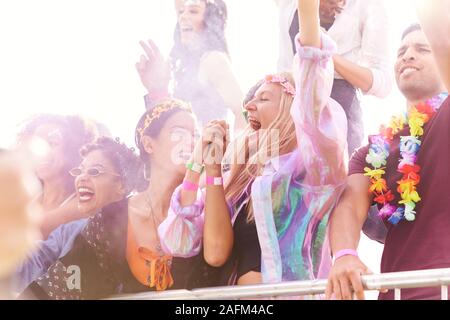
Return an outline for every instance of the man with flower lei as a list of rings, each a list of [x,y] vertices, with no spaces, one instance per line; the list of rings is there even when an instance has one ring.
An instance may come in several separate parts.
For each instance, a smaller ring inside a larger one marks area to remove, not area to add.
[[[358,299],[365,299],[360,275],[371,273],[358,257],[357,250],[361,229],[371,202],[379,206],[379,215],[388,229],[381,265],[381,273],[444,268],[450,268],[450,194],[447,188],[450,177],[450,100],[447,93],[450,86],[450,40],[448,32],[450,25],[450,0],[438,0],[431,2],[423,1],[418,11],[422,25],[413,25],[406,30],[403,36],[395,68],[396,80],[399,88],[407,100],[407,109],[404,115],[394,117],[387,126],[382,126],[379,134],[369,137],[369,145],[358,150],[351,158],[346,190],[331,218],[330,237],[334,260],[327,287],[327,298],[352,299],[354,293]],[[440,299],[440,288],[406,289],[401,291],[401,299]],[[379,299],[386,300],[395,298],[391,290],[380,293]]]

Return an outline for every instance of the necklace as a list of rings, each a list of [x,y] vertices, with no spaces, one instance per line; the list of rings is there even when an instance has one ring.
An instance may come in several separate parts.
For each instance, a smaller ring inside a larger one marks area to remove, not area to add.
[[[411,222],[415,220],[416,214],[415,209],[417,204],[421,199],[417,189],[420,182],[420,175],[421,167],[416,164],[417,160],[417,155],[420,149],[422,143],[420,139],[424,133],[424,126],[432,118],[449,94],[443,93],[416,106],[412,107],[408,115],[402,115],[397,117],[393,117],[388,127],[382,126],[379,135],[371,136],[369,150],[366,161],[370,166],[365,168],[365,175],[371,179],[371,185],[369,190],[374,196],[374,201],[382,206],[378,216],[385,220],[396,226],[400,221],[405,220]],[[398,186],[397,190],[400,195],[401,199],[398,203],[398,207],[390,203],[395,199],[391,190],[388,189],[387,182],[383,177],[386,173],[385,168],[390,152],[390,146],[395,135],[399,133],[408,124],[410,136],[400,136],[400,162],[397,169],[402,175],[402,179],[397,182]]]
[[[157,291],[165,290],[173,285],[174,281],[171,274],[172,256],[167,255],[163,252],[159,238],[155,216],[152,203],[151,198],[146,192],[145,197],[146,201],[149,206],[150,210],[150,215],[146,218],[148,219],[152,217],[154,229],[157,238],[156,253],[153,252],[145,248],[139,248],[139,252],[141,256],[145,261],[146,265],[149,269],[146,281],[147,281],[147,285],[151,288],[155,287]]]
[[[149,217],[148,215],[147,219],[152,218],[155,234],[157,238],[157,240],[156,249],[159,255],[162,256],[164,255],[160,242],[158,233],[156,221],[152,203],[150,195],[149,196],[147,192],[145,192],[145,198],[150,210]]]

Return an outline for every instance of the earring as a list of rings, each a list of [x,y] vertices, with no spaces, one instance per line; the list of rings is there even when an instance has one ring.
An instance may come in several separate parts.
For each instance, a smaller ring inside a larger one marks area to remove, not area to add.
[[[144,164],[144,178],[146,181],[150,181],[150,170],[147,169],[147,164]]]

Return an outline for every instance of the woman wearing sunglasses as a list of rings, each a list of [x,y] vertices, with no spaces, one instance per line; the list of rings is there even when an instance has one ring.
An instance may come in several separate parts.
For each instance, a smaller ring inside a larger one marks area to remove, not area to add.
[[[64,289],[70,273],[66,272],[72,265],[76,265],[82,274],[87,276],[87,281],[96,281],[95,278],[104,279],[102,275],[103,269],[97,267],[98,257],[101,248],[94,246],[93,242],[98,234],[89,233],[91,226],[97,224],[98,218],[111,213],[120,212],[125,198],[135,189],[140,163],[134,152],[118,141],[104,136],[81,148],[80,155],[83,160],[79,166],[69,170],[70,175],[75,178],[75,188],[78,209],[81,214],[93,217],[83,221],[83,229],[76,231],[68,225],[63,225],[52,233],[47,241],[42,244],[39,250],[22,269],[21,274],[24,278],[30,277],[37,270],[40,263],[48,263],[48,256],[51,251],[51,247],[61,247],[61,243],[48,244],[50,240],[64,242],[64,250],[57,255],[58,259],[51,264],[44,274],[38,275],[35,279],[22,294],[20,298],[54,299],[58,297],[70,298],[69,291]],[[58,288],[61,288],[61,296],[58,295]],[[30,269],[34,265],[34,272]]]
[[[224,266],[224,280],[231,284],[252,284],[325,278],[331,265],[331,258],[327,237],[328,218],[343,188],[346,175],[346,118],[343,110],[330,96],[333,80],[332,54],[335,50],[335,43],[325,34],[321,34],[318,18],[319,0],[299,0],[300,29],[305,31],[296,39],[297,53],[295,60],[295,87],[291,76],[287,74],[266,77],[251,95],[245,105],[249,123],[242,148],[229,146],[234,154],[229,175],[222,177],[221,153],[224,146],[226,126],[224,122],[212,122],[205,130],[198,149],[214,150],[215,158],[209,156],[197,158],[196,168],[201,168],[202,160],[206,173],[206,189],[201,194],[197,192],[201,170],[190,170],[186,175],[185,184],[174,193],[168,218],[160,228],[161,237],[164,241],[165,249],[175,255],[187,256],[198,253],[202,245],[206,262],[217,267]],[[183,236],[183,240],[169,237],[180,225],[193,226]],[[194,150],[194,155],[203,153]]]
[[[72,250],[74,241],[86,225],[89,217],[97,213],[106,206],[122,199],[132,190],[131,186],[123,187],[127,184],[134,184],[135,180],[126,182],[123,176],[124,169],[120,169],[125,165],[118,158],[127,156],[131,167],[137,170],[138,166],[130,150],[112,139],[103,137],[82,148],[80,154],[83,161],[78,167],[72,169],[68,172],[75,180],[75,198],[78,212],[83,218],[61,225],[52,232],[45,241],[39,241],[35,249],[28,258],[16,271],[13,281],[14,291],[21,292],[31,283],[47,272],[49,267]]]
[[[181,258],[173,258],[162,251],[157,230],[161,221],[165,219],[170,203],[170,198],[176,186],[181,183],[186,170],[185,164],[191,153],[195,130],[195,119],[188,105],[180,100],[167,99],[163,101],[144,114],[139,121],[135,132],[137,144],[144,167],[140,192],[124,199],[131,186],[124,187],[123,181],[129,181],[139,170],[120,171],[120,167],[130,162],[130,159],[121,159],[116,167],[104,159],[104,152],[90,148],[81,166],[70,172],[77,176],[76,183],[80,210],[89,212],[97,208],[102,208],[100,212],[90,219],[84,229],[75,241],[72,250],[50,267],[47,273],[31,285],[29,289],[38,299],[94,299],[103,298],[116,294],[132,293],[155,290],[177,289],[207,286],[214,281],[213,270],[204,261],[201,255],[187,259]],[[104,207],[109,201],[113,203]]]

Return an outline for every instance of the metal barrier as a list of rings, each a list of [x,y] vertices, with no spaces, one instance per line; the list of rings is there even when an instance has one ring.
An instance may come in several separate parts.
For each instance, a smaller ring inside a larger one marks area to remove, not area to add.
[[[170,290],[162,292],[149,292],[131,295],[117,296],[110,299],[115,300],[200,300],[215,300],[251,299],[278,297],[313,296],[324,294],[326,289],[327,280],[315,280],[313,281],[287,282],[276,284],[269,284],[246,286],[218,287],[205,289],[183,290]],[[401,289],[412,288],[437,287],[441,287],[441,294],[442,300],[448,300],[448,287],[450,284],[450,269],[436,269],[382,274],[376,275],[368,275],[362,276],[363,288],[368,291],[372,290],[395,289],[395,300],[401,300]]]

